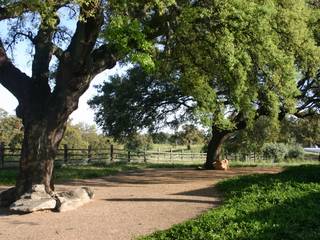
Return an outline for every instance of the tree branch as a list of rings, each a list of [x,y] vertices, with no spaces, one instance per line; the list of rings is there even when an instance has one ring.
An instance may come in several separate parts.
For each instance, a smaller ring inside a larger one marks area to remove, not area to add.
[[[22,101],[21,100],[25,98],[29,91],[28,92],[31,78],[22,72],[17,68],[15,67],[7,56],[5,51],[1,39],[0,41],[0,84],[1,84],[7,89],[17,98],[20,103]]]
[[[111,46],[107,44],[104,44],[98,48],[93,51],[91,55],[91,68],[92,74],[97,74],[105,70],[105,69],[109,69],[113,68],[116,64],[116,63],[119,59],[121,57],[117,55],[117,51]]]

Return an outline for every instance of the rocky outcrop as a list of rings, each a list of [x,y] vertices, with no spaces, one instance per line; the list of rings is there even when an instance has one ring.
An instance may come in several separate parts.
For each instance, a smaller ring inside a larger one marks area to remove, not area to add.
[[[10,210],[20,212],[27,213],[44,210],[50,210],[55,209],[56,205],[56,200],[46,193],[44,186],[45,185],[35,185],[32,187],[32,191],[23,195],[16,201],[10,205]]]
[[[73,210],[87,203],[94,197],[94,193],[92,189],[87,187],[82,187],[74,190],[73,191],[63,192],[56,194],[55,196],[57,200],[57,205],[56,209],[60,212],[69,211],[69,210]]]
[[[44,185],[34,185],[30,193],[26,193],[23,195],[16,201],[10,205],[10,210],[23,213],[29,213],[37,211],[48,210],[55,210],[61,212],[75,209],[89,202],[93,198],[94,194],[93,190],[91,188],[85,187],[78,188],[72,191],[57,193],[50,195],[45,191]]]

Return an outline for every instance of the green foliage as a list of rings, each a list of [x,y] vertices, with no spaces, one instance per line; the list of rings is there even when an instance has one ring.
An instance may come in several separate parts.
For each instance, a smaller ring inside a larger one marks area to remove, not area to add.
[[[224,146],[226,153],[242,153],[257,152],[255,153],[261,152],[261,148],[265,143],[277,141],[279,138],[279,132],[280,130],[278,124],[269,121],[268,117],[260,116],[253,124],[253,126],[240,131],[235,132],[229,140]]]
[[[170,136],[169,140],[171,144],[187,145],[194,144],[201,144],[204,142],[205,134],[204,132],[198,129],[195,125],[191,124],[187,124],[183,125],[181,130],[176,132]]]
[[[288,154],[288,150],[286,145],[282,143],[266,143],[262,148],[262,153],[265,157],[269,158],[274,159],[275,162],[280,162],[278,161],[284,160],[285,156]]]
[[[61,145],[63,145],[67,144],[70,148],[84,148],[84,149],[88,147],[87,143],[82,137],[80,129],[75,126],[72,126],[69,122],[63,138],[61,142]]]
[[[280,108],[285,109],[289,112],[295,108],[295,98],[298,94],[296,86],[297,73],[307,69],[315,73],[319,60],[319,50],[308,27],[312,13],[303,0],[295,1],[286,0],[281,2],[275,1],[259,1],[229,0],[227,1],[205,1],[193,6],[185,6],[176,20],[173,32],[167,42],[166,58],[163,63],[165,69],[179,75],[179,85],[185,94],[193,97],[197,104],[198,112],[202,118],[209,118],[218,127],[224,129],[234,129],[236,123],[230,118],[225,117],[225,112],[232,110],[242,113],[249,123],[255,120],[257,106],[274,121],[277,121]]]
[[[291,159],[303,159],[304,157],[304,153],[305,153],[303,148],[300,146],[296,144],[294,145],[289,145],[287,146],[288,150],[286,157],[286,158]]]
[[[151,133],[164,125],[175,126],[191,118],[191,111],[187,112],[180,107],[184,104],[187,105],[189,98],[183,95],[172,79],[164,78],[158,74],[148,74],[138,66],[129,70],[127,75],[121,76],[116,75],[112,77],[110,82],[106,82],[97,88],[100,94],[89,101],[89,105],[95,110],[95,119],[97,123],[103,130],[106,135],[114,137],[117,140],[121,140],[144,129],[148,129]],[[182,114],[177,113],[178,108],[182,110]]]
[[[152,147],[153,142],[152,141],[152,137],[148,135],[137,134],[133,134],[126,139],[125,148],[126,149],[134,151],[147,149],[151,149]]]
[[[315,115],[311,116],[301,119],[294,118],[290,118],[284,119],[281,125],[281,130],[280,141],[287,142],[291,143],[291,142],[295,143],[295,142],[307,147],[309,146],[320,145],[320,114]]]
[[[227,195],[225,202],[221,207],[211,210],[197,218],[174,226],[168,230],[157,232],[149,236],[140,238],[146,240],[167,240],[171,239],[196,240],[218,240],[223,239],[227,240],[242,239],[258,240],[267,239],[282,239],[311,240],[320,238],[320,226],[318,220],[320,216],[320,175],[319,177],[320,166],[313,165],[309,166],[292,167],[282,173],[275,175],[256,175],[240,177],[224,181],[218,184],[218,188]]]
[[[63,138],[61,142],[61,145],[67,144],[70,148],[81,148],[85,149],[90,145],[94,151],[94,149],[101,149],[109,147],[111,143],[111,139],[97,133],[97,131],[96,127],[92,125],[88,125],[83,123],[79,123],[75,125],[73,125],[69,122],[67,126],[67,128]]]
[[[22,142],[23,136],[22,128],[23,128],[21,120],[13,116],[8,116],[8,115],[5,111],[1,110],[0,111],[0,142],[3,142],[11,148],[16,148],[20,147]]]
[[[154,132],[156,133],[151,133],[150,135],[152,139],[152,142],[156,144],[166,144],[170,141],[169,140],[170,135],[168,133],[162,132]]]
[[[123,56],[127,56],[121,61],[124,62],[139,63],[146,71],[150,72],[155,69],[154,57],[156,52],[156,47],[153,40],[151,42],[149,35],[154,34],[154,29],[161,26],[149,26],[150,22],[155,18],[163,16],[176,1],[174,0],[155,0],[153,1],[109,1],[107,7],[109,10],[109,23],[102,35],[107,41],[117,49]]]

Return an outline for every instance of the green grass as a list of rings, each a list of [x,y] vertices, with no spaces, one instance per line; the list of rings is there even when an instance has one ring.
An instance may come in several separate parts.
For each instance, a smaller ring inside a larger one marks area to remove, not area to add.
[[[145,166],[138,164],[115,163],[107,166],[102,166],[104,165],[98,166],[87,165],[79,166],[70,166],[56,167],[54,174],[55,181],[59,182],[67,180],[76,179],[87,179],[100,177],[104,176],[111,175],[121,172],[132,170],[136,170],[144,168]],[[15,183],[18,169],[0,169],[0,185],[14,185]]]
[[[147,168],[195,168],[200,165],[192,164],[168,164],[136,163],[113,163],[115,164],[103,165],[93,165],[71,166],[55,167],[54,177],[56,182],[60,182],[73,179],[85,179],[96,178],[104,176],[113,175],[117,173],[130,171],[131,170],[137,170]],[[17,173],[18,169],[0,169],[0,185],[14,185],[16,180]]]
[[[165,231],[160,231],[148,236],[140,238],[140,240],[163,240],[167,239],[182,240],[227,240],[231,239],[252,240],[311,240],[320,239],[320,165],[305,165],[307,166],[290,167],[282,173],[275,175],[255,175],[240,177],[224,181],[218,184],[218,188],[225,193],[225,203],[219,208],[211,210],[197,218],[174,226],[170,229]]]
[[[319,161],[311,160],[300,160],[292,159],[294,160],[283,161],[275,163],[273,163],[270,161],[255,161],[257,162],[249,161],[230,161],[230,166],[233,167],[287,167],[291,166],[310,165],[315,165],[320,164],[320,162]]]

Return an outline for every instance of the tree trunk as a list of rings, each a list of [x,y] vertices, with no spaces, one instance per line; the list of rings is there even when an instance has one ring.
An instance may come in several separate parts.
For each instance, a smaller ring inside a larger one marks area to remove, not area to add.
[[[6,192],[2,192],[0,196],[0,205],[4,206],[8,206],[26,192],[30,192],[32,190],[32,186],[39,184],[43,184],[47,193],[52,195],[54,190],[54,184],[52,176],[54,165],[54,160],[56,156],[59,144],[62,138],[66,128],[67,118],[63,118],[58,121],[52,119],[48,119],[48,117],[36,119],[34,117],[37,113],[29,110],[29,115],[24,116],[23,122],[24,124],[24,136],[21,153],[19,172],[17,179],[15,188],[13,188]],[[50,113],[48,116],[53,117]],[[56,114],[57,117],[60,114]]]
[[[66,124],[64,123],[57,126],[52,126],[47,120],[38,120],[25,124],[24,129],[24,138],[22,148],[20,164],[20,171],[16,183],[17,197],[31,190],[33,185],[38,184],[43,184],[47,193],[52,194],[54,188],[54,184],[52,179],[52,175],[54,164],[54,159],[57,153],[58,147],[64,133]]]
[[[208,145],[207,155],[205,165],[204,163],[204,168],[207,169],[214,169],[214,163],[219,160],[221,160],[222,150],[222,146],[224,142],[228,139],[231,134],[232,131],[222,130],[218,128],[212,127],[212,137]]]

